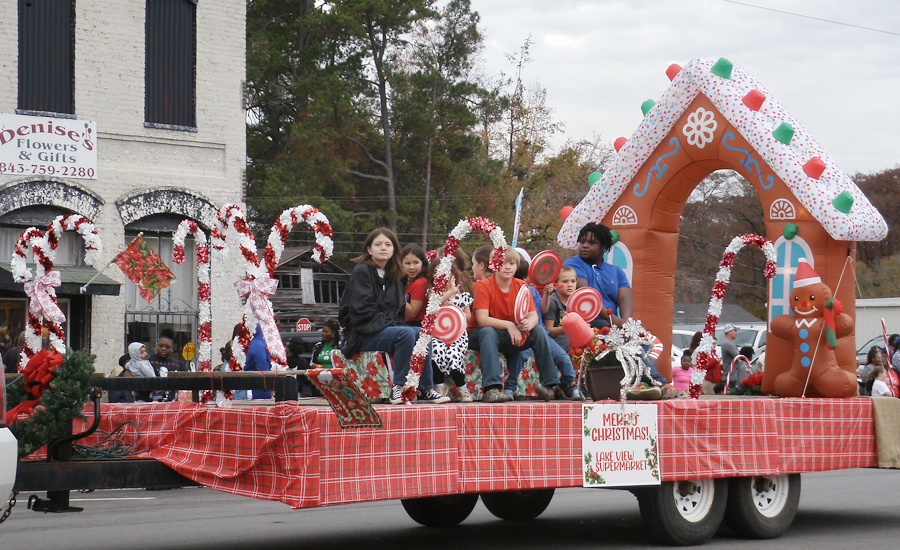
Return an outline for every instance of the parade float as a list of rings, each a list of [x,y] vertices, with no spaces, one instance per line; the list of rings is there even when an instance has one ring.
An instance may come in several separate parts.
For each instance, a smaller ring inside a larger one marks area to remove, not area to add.
[[[199,373],[154,380],[95,378],[91,385],[108,389],[191,389],[197,402],[144,405],[96,404],[72,423],[81,445],[97,444],[100,434],[133,422],[132,454],[113,460],[72,460],[55,446],[49,461],[20,460],[15,491],[49,491],[44,509],[66,509],[68,490],[195,485],[303,508],[399,498],[412,519],[427,526],[452,526],[466,519],[479,499],[500,519],[521,520],[536,517],[547,507],[556,487],[618,487],[633,491],[648,529],[664,542],[681,545],[700,544],[712,537],[724,520],[736,534],[750,538],[775,538],[789,527],[799,504],[801,473],[851,468],[900,467],[895,436],[880,419],[896,412],[897,400],[858,398],[840,380],[856,367],[853,339],[855,242],[883,239],[888,227],[869,201],[777,100],[745,70],[722,59],[669,66],[670,86],[659,100],[644,102],[644,119],[631,137],[616,140],[617,158],[578,205],[568,211],[558,241],[573,249],[580,227],[598,221],[613,229],[618,237],[608,259],[624,269],[633,288],[637,319],[602,334],[588,333],[578,357],[585,365],[602,354],[616,356],[626,366],[622,392],[635,384],[645,365],[632,359],[661,338],[656,368],[669,376],[669,350],[679,215],[692,190],[708,174],[723,167],[736,170],[754,185],[765,210],[765,235],[739,235],[724,252],[712,293],[700,358],[700,371],[716,358],[712,341],[735,256],[759,250],[766,255],[769,284],[769,357],[760,387],[767,397],[700,398],[694,387],[691,398],[641,402],[607,400],[593,403],[520,401],[504,404],[371,406],[366,388],[390,377],[386,358],[335,357],[335,370],[308,372],[330,397],[330,407],[297,399],[295,373],[284,372],[281,342],[267,325],[271,312],[267,297],[276,291],[271,276],[287,234],[301,219],[315,228],[318,258],[331,254],[330,227],[322,214],[307,206],[288,210],[277,220],[262,258],[238,206],[223,206],[209,242],[215,256],[236,238],[247,272],[235,288],[247,298],[230,368],[239,372],[255,324],[260,323],[273,360],[270,373],[210,372],[204,350]],[[412,403],[430,338],[452,341],[460,326],[458,314],[444,318],[437,300],[429,300],[403,396]],[[507,244],[501,230],[492,221],[474,217],[459,221],[443,248],[435,286],[446,285],[454,250],[471,230],[488,234],[494,247],[492,265],[501,265]],[[276,389],[275,405],[229,406],[226,394],[235,389]],[[187,222],[175,242],[192,232],[198,243],[198,285],[209,280],[208,250],[201,230]],[[210,319],[203,319],[197,341],[207,344]]]

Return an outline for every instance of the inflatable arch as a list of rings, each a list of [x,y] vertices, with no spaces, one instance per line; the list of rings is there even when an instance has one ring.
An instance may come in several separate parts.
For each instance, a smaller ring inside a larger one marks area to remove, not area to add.
[[[666,72],[672,83],[658,102],[645,101],[642,107],[645,117],[630,139],[616,139],[617,158],[566,219],[557,239],[562,247],[575,248],[578,231],[587,222],[600,222],[617,231],[631,254],[635,314],[650,331],[671,347],[677,246],[681,211],[693,189],[709,174],[720,169],[733,169],[753,184],[765,210],[765,238],[778,243],[780,276],[769,285],[770,321],[773,313],[772,306],[790,285],[800,253],[811,254],[810,262],[844,305],[845,312],[855,318],[853,265],[845,268],[848,258],[856,258],[856,241],[877,241],[887,236],[887,226],[883,218],[853,182],[835,164],[795,118],[746,71],[723,58],[715,62],[694,59],[683,68],[673,64]],[[792,344],[769,334],[767,338],[767,360],[763,391],[772,392],[774,377],[791,366]],[[856,369],[853,333],[841,338],[836,353],[841,368]],[[664,352],[656,366],[665,376],[671,376],[670,354]]]

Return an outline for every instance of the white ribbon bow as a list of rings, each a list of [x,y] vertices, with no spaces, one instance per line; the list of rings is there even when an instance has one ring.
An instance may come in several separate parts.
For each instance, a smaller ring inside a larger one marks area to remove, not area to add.
[[[275,293],[278,283],[276,279],[263,277],[237,281],[235,287],[240,297],[248,296],[247,300],[253,313],[262,327],[263,336],[270,354],[282,362],[286,360],[284,348],[272,310],[268,295]]]
[[[52,297],[48,288],[59,287],[61,283],[60,271],[53,270],[34,280],[24,282],[24,287],[26,294],[30,299],[30,303],[29,310],[34,316],[51,321],[57,324],[63,323],[66,319],[64,314]]]

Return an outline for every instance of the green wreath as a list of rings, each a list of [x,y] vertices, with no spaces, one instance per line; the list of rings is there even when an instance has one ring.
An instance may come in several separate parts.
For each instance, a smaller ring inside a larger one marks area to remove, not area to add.
[[[74,417],[84,418],[83,407],[89,396],[95,356],[86,351],[67,350],[62,362],[54,371],[54,377],[29,418],[14,423],[9,427],[18,440],[18,455],[20,459],[52,442],[65,436]],[[21,376],[7,388],[8,396],[7,411],[28,399],[24,386],[23,378]]]

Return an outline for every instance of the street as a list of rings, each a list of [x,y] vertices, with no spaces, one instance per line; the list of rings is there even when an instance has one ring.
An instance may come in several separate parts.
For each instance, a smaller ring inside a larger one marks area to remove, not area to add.
[[[249,550],[348,548],[456,548],[529,549],[646,548],[656,546],[644,531],[636,499],[627,491],[575,488],[558,490],[546,512],[528,524],[498,520],[479,502],[471,516],[456,528],[428,529],[411,521],[398,501],[381,502],[294,511],[280,503],[263,502],[196,487],[162,491],[124,490],[72,493],[72,505],[86,508],[79,514],[42,514],[26,509],[27,495],[21,495],[9,519],[0,526],[0,547],[4,550],[119,550],[123,548]],[[861,469],[804,474],[799,513],[786,533],[774,541],[739,540],[724,526],[704,548],[728,548],[831,549],[864,548],[868,550],[897,548],[900,535],[900,471]]]

